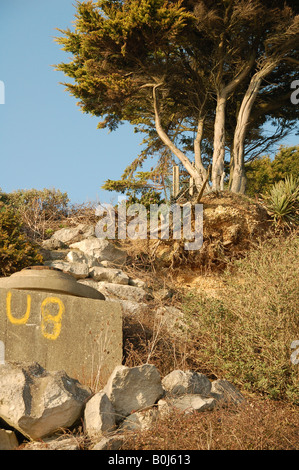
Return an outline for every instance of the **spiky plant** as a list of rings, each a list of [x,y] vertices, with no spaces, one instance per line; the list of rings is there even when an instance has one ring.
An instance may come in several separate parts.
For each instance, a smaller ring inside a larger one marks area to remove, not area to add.
[[[291,174],[290,176],[274,184],[267,194],[263,196],[269,214],[273,219],[274,222],[277,227],[287,227],[291,228],[297,226],[299,222],[299,178],[294,178]]]

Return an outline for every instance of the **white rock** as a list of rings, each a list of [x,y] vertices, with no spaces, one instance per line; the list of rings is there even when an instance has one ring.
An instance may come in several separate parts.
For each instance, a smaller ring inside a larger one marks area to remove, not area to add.
[[[25,445],[24,450],[32,450],[30,451],[37,450],[37,451],[44,450],[65,450],[67,451],[80,450],[80,446],[78,440],[74,437],[70,436],[69,438],[67,435],[58,438],[54,437],[46,438],[41,442],[33,441]]]
[[[211,389],[211,383],[209,379],[203,374],[197,372],[187,371],[185,372],[181,370],[175,370],[163,378],[162,383],[164,389],[170,394],[174,395],[195,394],[199,394],[205,396],[209,396]]]
[[[83,263],[87,264],[85,255],[81,252],[79,251],[72,250],[67,253],[66,260],[71,263]]]
[[[71,378],[63,371],[49,372],[36,363],[31,364],[17,363],[7,363],[0,367],[0,417],[11,426],[29,438],[38,439],[49,435],[58,429],[71,426],[80,417],[85,401],[92,393],[89,389],[79,384],[79,382]]]
[[[139,280],[141,279],[136,279],[130,278],[129,281],[129,285],[136,287],[139,287],[144,288],[146,285],[145,281]]]
[[[98,290],[98,285],[99,283],[91,279],[87,278],[85,279],[79,279],[77,282],[81,284],[86,285],[95,289]]]
[[[100,435],[106,432],[112,431],[115,426],[115,412],[113,407],[109,399],[105,393],[102,391],[95,394],[86,404],[84,415],[84,421],[85,429],[89,436]]]
[[[52,235],[51,239],[54,240],[58,240],[67,245],[91,236],[94,236],[95,232],[95,230],[93,226],[84,224],[80,224],[76,227],[67,228],[63,228],[57,231]]]
[[[129,278],[127,274],[126,274],[122,271],[118,269],[108,268],[95,266],[95,267],[90,268],[89,273],[92,279],[96,281],[106,281],[110,283],[125,285],[128,285],[129,281]]]
[[[119,450],[124,441],[124,435],[120,434],[115,434],[115,435],[107,437],[105,437],[102,439],[96,444],[94,446],[91,450]]]
[[[71,275],[76,279],[83,279],[89,276],[89,268],[87,264],[78,262],[71,263],[66,261],[56,260],[52,261],[46,261],[44,264],[47,266],[56,268],[61,270]]]
[[[151,295],[147,293],[144,289],[137,287],[126,285],[115,284],[104,282],[98,283],[98,290],[103,293],[108,300],[110,300],[110,298],[133,301],[134,302],[143,302],[147,300],[151,299]]]
[[[19,445],[17,438],[14,432],[11,430],[0,429],[0,450],[12,450],[16,449]]]
[[[114,407],[116,414],[116,421],[119,422],[133,411],[138,411],[154,404],[158,399],[162,397],[164,392],[161,383],[161,377],[155,365],[145,364],[144,365],[131,368],[124,366],[120,366],[116,367],[108,380],[104,390]]]
[[[219,402],[225,405],[230,404],[238,405],[245,400],[244,396],[237,390],[235,386],[225,379],[219,379],[212,382],[211,392],[210,395],[215,398]]]
[[[158,414],[158,408],[150,408],[149,410],[141,411],[133,413],[126,418],[120,426],[119,429],[121,430],[138,431],[142,431],[150,429],[157,418]]]
[[[44,240],[41,245],[43,246],[41,247],[47,250],[54,250],[63,249],[67,247],[62,241],[50,238],[51,239]]]
[[[186,414],[203,411],[212,411],[217,404],[216,398],[209,398],[196,394],[188,394],[175,398],[168,398],[159,400],[158,405],[158,409],[161,415],[168,414],[174,408],[184,412]]]
[[[133,302],[128,300],[114,299],[110,299],[110,301],[115,301],[121,304],[124,316],[136,316],[136,315],[144,313],[149,307],[146,303],[138,302]]]
[[[161,322],[163,318],[165,324],[167,328],[172,330],[175,326],[176,327],[178,332],[180,327],[183,331],[186,325],[184,319],[184,313],[180,310],[177,308],[173,306],[164,306],[157,309],[157,315],[161,317]]]
[[[84,254],[93,258],[98,262],[106,261],[110,261],[116,265],[120,265],[125,263],[126,259],[126,254],[127,253],[116,247],[110,242],[107,240],[99,239],[94,237],[90,237],[79,242],[71,244],[70,247],[74,249],[77,249],[84,253]]]

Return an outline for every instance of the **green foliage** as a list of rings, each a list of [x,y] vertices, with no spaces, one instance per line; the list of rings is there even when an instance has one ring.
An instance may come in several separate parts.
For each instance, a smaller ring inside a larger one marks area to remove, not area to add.
[[[59,215],[66,215],[69,201],[67,193],[63,193],[59,190],[54,189],[45,189],[41,190],[32,189],[26,190],[20,189],[7,194],[0,191],[0,201],[10,205],[17,210],[22,210],[25,208],[32,207],[37,205],[40,212],[43,212],[46,218],[52,216],[54,212],[58,218]]]
[[[155,189],[155,184],[151,181],[155,175],[151,172],[137,172],[135,177],[131,176],[130,178],[122,179],[117,181],[115,180],[107,180],[101,188],[110,191],[117,191],[122,193],[126,195],[127,206],[134,204],[140,204],[144,205],[148,210],[151,204],[158,204],[166,202],[161,196],[161,192]]]
[[[274,184],[267,194],[263,197],[265,201],[269,215],[272,217],[274,222],[277,227],[288,227],[293,228],[299,224],[299,178],[293,178],[292,175]]]
[[[197,346],[197,360],[198,364],[218,376],[222,376],[249,392],[258,393],[269,398],[288,400],[299,405],[299,384],[298,365],[291,363],[291,343],[299,337],[298,294],[298,267],[299,245],[298,238],[292,236],[287,238],[279,237],[272,239],[249,253],[247,257],[232,264],[233,271],[227,272],[224,277],[225,289],[218,291],[217,300],[195,291],[184,300],[184,308],[188,319],[191,338]]]
[[[194,138],[198,133],[199,120],[204,123],[201,144],[202,161],[205,166],[214,148],[215,106],[221,89],[229,92],[225,124],[226,146],[231,149],[234,138],[237,114],[253,74],[265,64],[269,74],[254,103],[245,144],[254,143],[255,150],[267,140],[262,131],[263,125],[270,119],[281,126],[285,131],[296,123],[298,108],[290,103],[290,82],[296,78],[293,64],[284,59],[296,57],[296,37],[298,26],[291,8],[284,8],[284,2],[273,2],[258,0],[247,3],[242,0],[225,1],[221,0],[174,1],[168,0],[128,0],[120,1],[102,0],[98,2],[77,2],[74,29],[59,30],[62,35],[55,39],[67,53],[71,61],[56,65],[56,69],[71,78],[71,83],[63,83],[68,91],[78,100],[78,105],[83,112],[99,117],[99,128],[114,130],[123,122],[128,122],[145,135],[143,142],[144,148],[129,168],[141,167],[146,158],[154,156],[158,158],[158,165],[165,156],[170,161],[174,154],[182,161],[176,149],[185,153],[184,166],[194,162]],[[162,129],[170,140],[166,139],[161,137]],[[153,99],[153,88],[155,92],[157,100]],[[271,63],[276,65],[272,73]]]
[[[28,236],[32,239],[37,239],[44,238],[47,234],[48,225],[67,216],[69,208],[69,200],[67,194],[55,189],[51,189],[35,190],[37,189],[24,190],[20,189],[9,193],[4,193],[0,191],[0,200],[18,213],[19,217]]]
[[[149,210],[151,204],[160,204],[165,203],[165,199],[161,199],[161,194],[153,189],[146,190],[144,189],[139,193],[139,197],[136,193],[136,192],[128,194],[127,203],[128,207],[129,206],[133,204],[141,204],[146,207],[145,208]]]
[[[42,258],[38,251],[38,247],[29,241],[24,232],[24,227],[18,214],[12,207],[0,201],[0,276],[6,276],[30,265],[41,264]]]
[[[253,197],[257,194],[264,194],[269,191],[273,184],[291,175],[295,178],[299,178],[299,146],[287,147],[282,146],[272,161],[269,156],[264,156],[254,161],[249,164],[245,165],[246,171],[247,183],[246,194],[247,194]]]

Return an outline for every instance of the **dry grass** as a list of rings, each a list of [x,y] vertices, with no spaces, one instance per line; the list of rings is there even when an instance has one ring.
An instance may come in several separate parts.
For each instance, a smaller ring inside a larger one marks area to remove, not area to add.
[[[210,412],[199,412],[186,415],[178,411],[173,411],[170,415],[158,418],[153,427],[149,430],[128,435],[122,447],[123,450],[246,450],[299,450],[299,443],[298,410],[294,407],[255,398],[248,398],[245,404],[237,408],[221,409]]]

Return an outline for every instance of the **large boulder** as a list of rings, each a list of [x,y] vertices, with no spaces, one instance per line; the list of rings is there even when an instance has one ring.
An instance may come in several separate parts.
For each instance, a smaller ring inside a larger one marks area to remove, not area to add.
[[[90,237],[78,242],[74,243],[70,245],[70,248],[73,249],[79,250],[87,256],[94,258],[97,262],[108,261],[116,265],[121,265],[125,263],[127,258],[126,252],[118,248],[111,242],[107,240],[101,239],[94,237]]]
[[[155,404],[157,400],[163,396],[164,392],[162,386],[160,373],[154,365],[146,364],[139,366],[130,368],[125,366],[120,366],[116,367],[108,380],[104,390],[111,402],[115,410],[117,423],[127,416],[133,411],[137,411]]]
[[[80,418],[85,401],[91,394],[90,389],[81,385],[78,381],[71,378],[63,371],[48,372],[37,363],[7,363],[0,366],[0,418],[24,435],[32,439],[38,439],[49,435],[58,429],[71,426]]]

